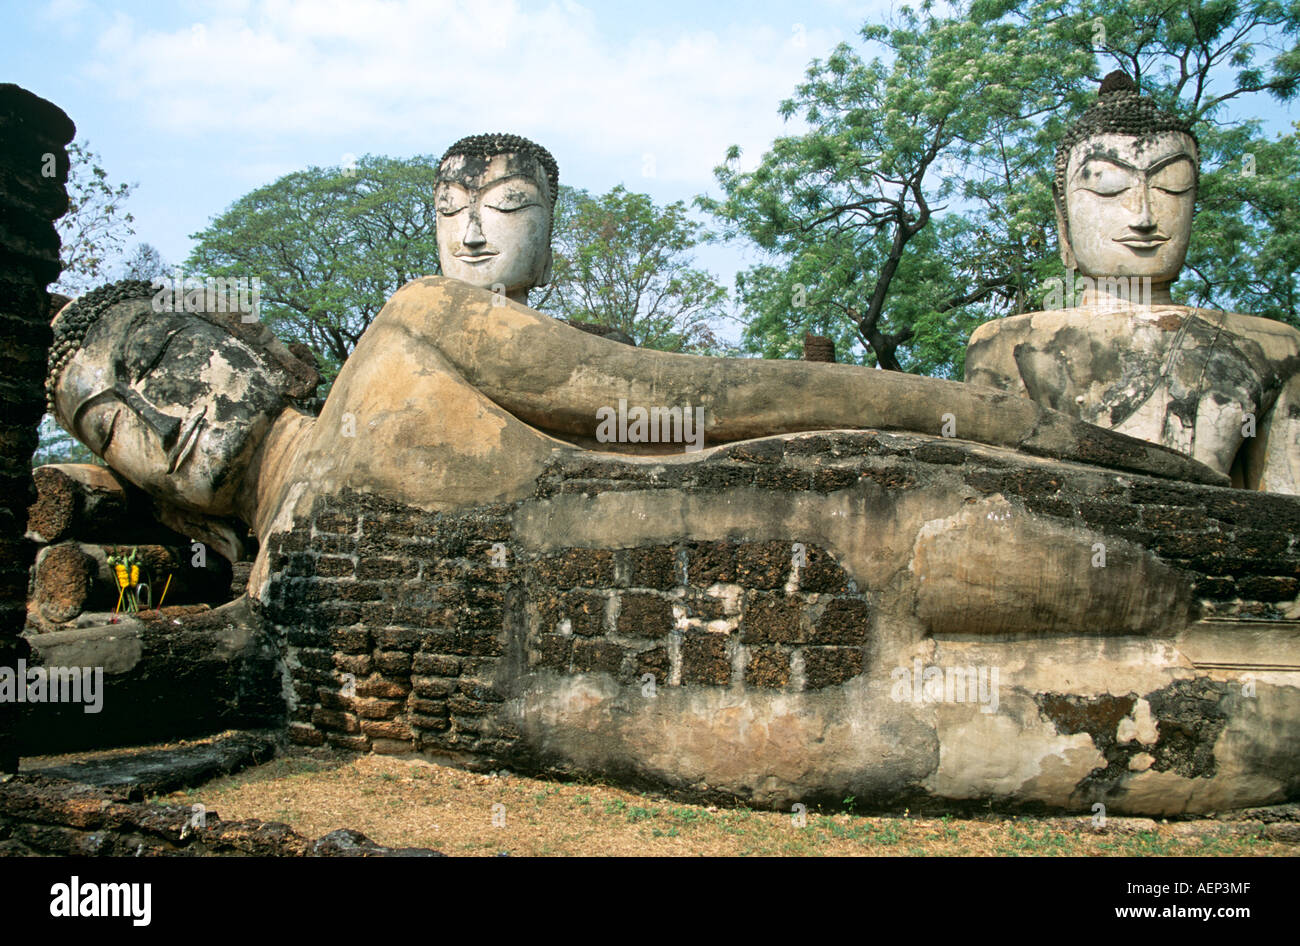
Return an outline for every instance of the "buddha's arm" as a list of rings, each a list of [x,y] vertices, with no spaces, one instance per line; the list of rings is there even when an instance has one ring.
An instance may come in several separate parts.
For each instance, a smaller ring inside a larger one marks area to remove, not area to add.
[[[573,329],[539,313],[453,280],[430,278],[406,286],[389,302],[406,310],[396,314],[404,320],[428,318],[427,336],[465,379],[511,413],[541,428],[590,437],[598,426],[597,410],[626,400],[629,407],[704,407],[706,441],[718,443],[786,432],[821,429],[878,427],[940,433],[946,413],[954,415],[957,436],[992,442],[1019,442],[1038,427],[1040,412],[1024,400],[958,383],[854,366],[777,360],[712,358],[633,348]]]
[[[1246,486],[1262,490],[1300,496],[1300,374],[1289,379],[1273,406],[1260,422],[1256,437],[1247,445]]]
[[[1095,434],[1095,428],[1042,408],[1025,398],[972,385],[853,366],[776,360],[710,358],[637,349],[570,328],[534,311],[454,280],[429,278],[407,285],[390,299],[388,318],[401,321],[432,342],[461,376],[508,412],[542,429],[593,438],[600,408],[616,408],[622,398],[630,407],[704,407],[705,442],[722,443],[779,433],[844,428],[875,428],[941,433],[950,414],[956,437],[1052,456],[1068,455]],[[1181,459],[1138,441],[1119,440],[1111,447],[1119,464],[1204,478],[1209,471],[1187,472]]]
[[[984,323],[973,332],[966,351],[964,378],[966,382],[1026,396],[1028,392],[1015,357],[1015,345],[1024,339],[1024,329],[1029,317],[1001,319]]]

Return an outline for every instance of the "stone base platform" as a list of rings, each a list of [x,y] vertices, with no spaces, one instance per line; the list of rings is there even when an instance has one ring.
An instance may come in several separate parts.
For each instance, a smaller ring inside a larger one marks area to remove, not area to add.
[[[17,706],[21,713],[17,736],[24,757],[202,737],[228,729],[255,729],[282,726],[285,709],[281,646],[262,632],[260,621],[245,598],[217,608],[183,607],[118,616],[115,624],[108,614],[82,614],[82,627],[30,634],[29,683],[31,666],[49,668],[42,688]]]
[[[1300,498],[1254,493],[1045,459],[953,439],[866,431],[834,431],[767,438],[677,457],[582,456],[556,459],[526,500],[443,513],[405,507],[356,490],[320,498],[311,513],[264,541],[271,576],[251,590],[278,641],[291,687],[289,733],[298,742],[389,753],[415,752],[476,767],[598,777],[692,796],[778,807],[855,798],[868,807],[1085,811],[1099,801],[1118,814],[1183,815],[1286,802],[1300,792]]]

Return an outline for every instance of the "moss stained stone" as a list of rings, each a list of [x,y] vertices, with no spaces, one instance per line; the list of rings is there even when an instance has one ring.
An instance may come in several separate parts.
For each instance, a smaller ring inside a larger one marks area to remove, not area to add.
[[[790,661],[789,654],[781,648],[773,646],[757,646],[749,648],[749,657],[745,673],[745,680],[747,685],[759,687],[780,688],[787,686],[790,680]]]
[[[682,717],[723,731],[735,699],[801,708],[763,724],[794,727],[859,697],[854,681],[865,674],[888,675],[871,663],[916,626],[906,595],[860,585],[840,555],[808,534],[775,535],[714,528],[668,540],[650,530],[608,547],[556,546],[517,531],[517,505],[432,514],[344,491],[266,542],[267,550],[307,574],[274,573],[262,601],[264,616],[282,637],[291,678],[292,739],[364,751],[446,753],[475,768],[566,769],[541,750],[588,730],[539,732],[543,719],[566,719],[563,698],[538,717],[522,712],[533,692],[601,694],[632,714],[709,706],[714,711]],[[951,496],[951,504],[927,515],[936,523],[978,502],[998,511],[996,523],[1050,522],[1051,535],[1078,534],[1110,545],[1110,564],[1121,569],[1134,555],[1147,555],[1176,570],[1204,610],[1215,616],[1279,619],[1300,588],[1300,553],[1285,528],[1300,500],[1230,496],[1228,491],[1082,467],[1051,469],[950,441],[914,455],[923,438],[879,433],[835,434],[789,440],[783,448],[742,449],[675,473],[681,501],[735,487],[773,489],[773,477],[812,482],[824,462],[837,465],[848,499],[883,517],[914,496]],[[1221,771],[1212,749],[1231,703],[1212,686],[1181,681],[1146,692],[1160,737],[1150,746],[1119,742],[1116,730],[1141,692],[1102,699],[1066,692],[1038,696],[1044,719],[1063,737],[1086,732],[1105,760],[1070,792],[1109,791],[1126,783],[1149,751],[1150,769],[1200,780]],[[599,483],[600,491],[662,495],[665,486],[642,467],[611,462],[589,465],[583,484]],[[556,462],[532,500],[556,504],[578,470]],[[886,751],[908,756],[938,738],[920,729]],[[665,700],[648,703],[640,687],[647,673]],[[509,543],[504,568],[490,564],[495,541]],[[355,695],[341,695],[344,673],[357,677]],[[603,709],[581,725],[599,725]],[[658,731],[643,717],[640,732]]]
[[[730,683],[731,666],[727,656],[727,635],[704,631],[692,631],[685,635],[682,642],[682,683],[710,686],[726,686]]]

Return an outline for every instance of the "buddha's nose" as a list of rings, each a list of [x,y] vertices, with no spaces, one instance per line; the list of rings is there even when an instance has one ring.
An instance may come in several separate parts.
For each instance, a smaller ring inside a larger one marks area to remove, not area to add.
[[[486,244],[486,239],[483,234],[480,221],[477,214],[470,214],[465,233],[462,240],[465,246],[470,247],[477,247]]]
[[[114,389],[120,398],[157,436],[165,450],[170,450],[175,443],[180,429],[181,421],[157,410],[134,390],[127,386],[119,384]]]
[[[1152,210],[1149,186],[1145,185],[1137,188],[1139,205],[1134,208],[1136,218],[1131,225],[1137,230],[1152,230],[1157,226]]]

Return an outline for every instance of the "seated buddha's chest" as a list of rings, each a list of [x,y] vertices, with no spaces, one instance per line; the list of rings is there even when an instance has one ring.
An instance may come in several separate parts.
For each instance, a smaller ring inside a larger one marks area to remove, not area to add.
[[[1258,343],[1224,327],[1221,312],[1172,307],[1107,319],[1072,319],[1046,336],[1032,336],[1014,345],[1013,354],[1027,392],[1034,400],[1094,424],[1168,446],[1226,472],[1242,442],[1274,400],[1279,385],[1271,364]]]

